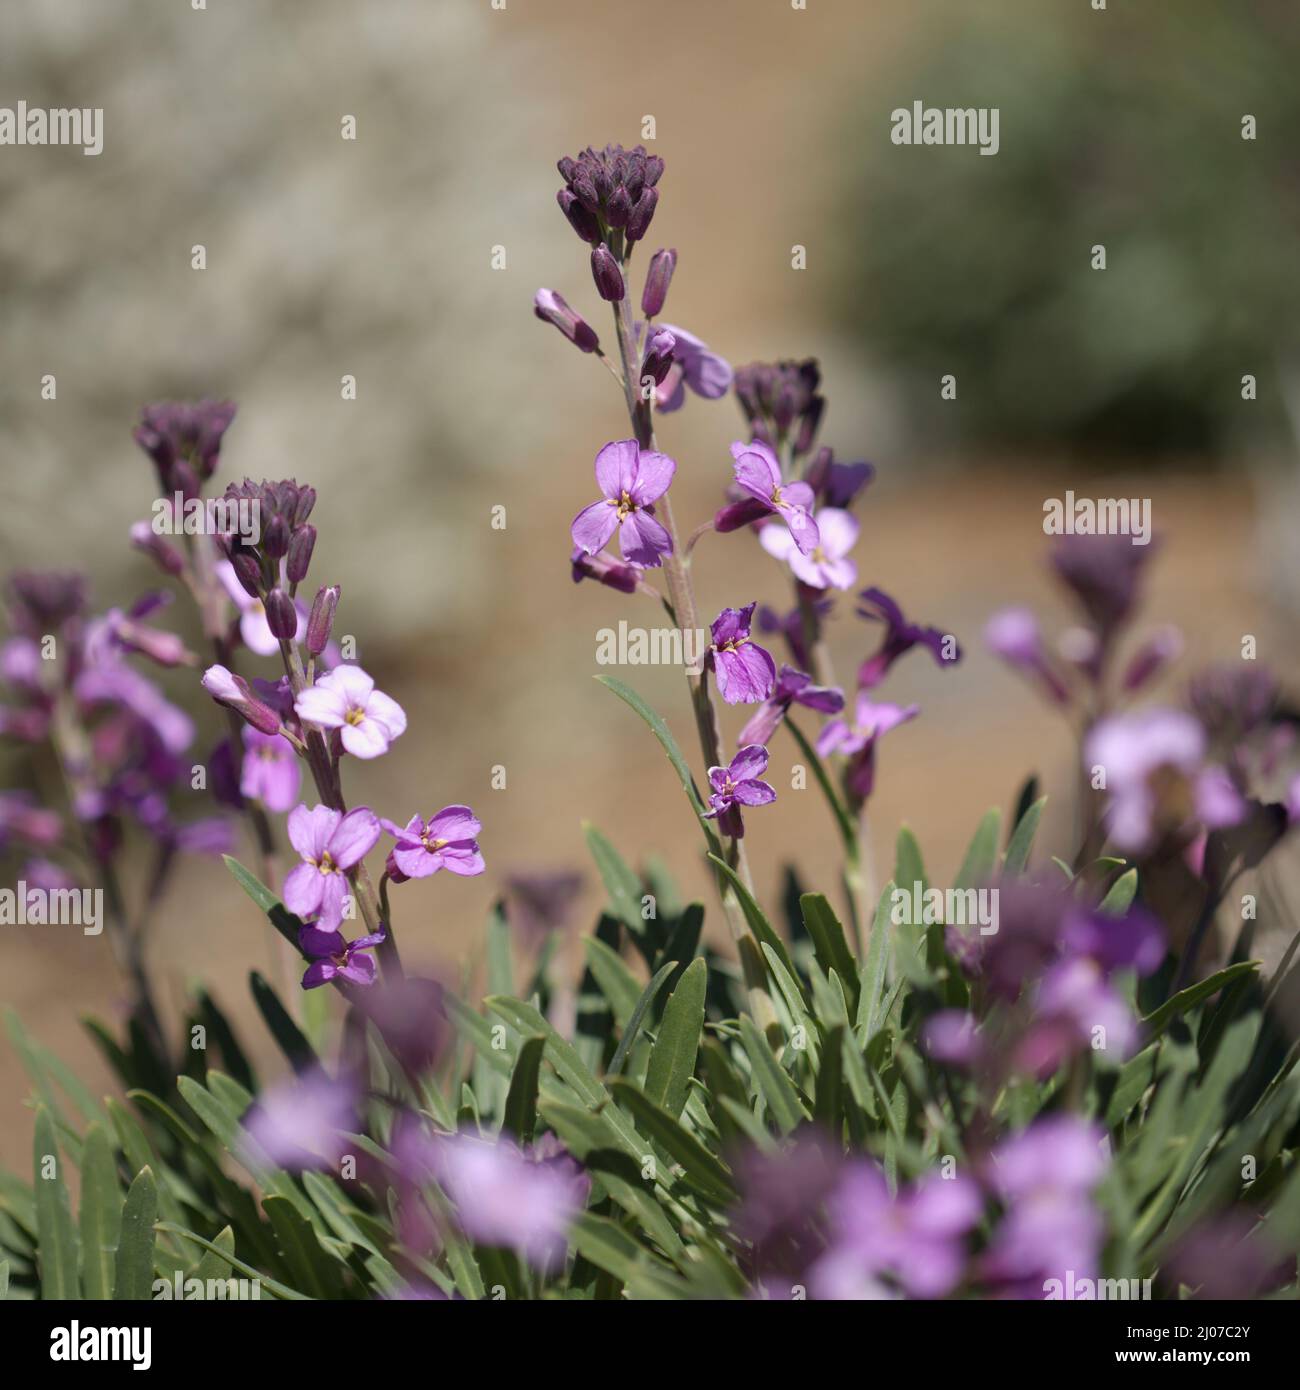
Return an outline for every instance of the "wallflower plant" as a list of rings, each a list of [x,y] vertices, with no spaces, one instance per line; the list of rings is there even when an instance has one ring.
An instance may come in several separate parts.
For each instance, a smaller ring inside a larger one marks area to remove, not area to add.
[[[938,893],[913,831],[897,830],[889,874],[877,876],[872,791],[927,720],[905,685],[918,648],[959,681],[957,636],[909,618],[860,549],[874,464],[838,462],[818,437],[828,410],[815,360],[731,367],[691,331],[659,322],[680,262],[668,247],[648,255],[638,318],[631,299],[666,165],[644,149],[609,145],[560,160],[559,208],[584,247],[617,353],[605,354],[597,328],[551,289],[537,291],[535,315],[616,379],[629,422],[627,439],[574,438],[575,459],[593,459],[598,498],[575,468],[571,534],[554,536],[555,574],[604,584],[629,605],[658,604],[684,633],[714,612],[706,660],[685,667],[683,720],[611,675],[597,677],[662,747],[712,880],[709,902],[683,901],[667,866],[585,827],[606,900],[573,979],[558,948],[579,885],[556,865],[509,879],[484,931],[485,978],[462,988],[405,973],[396,932],[422,931],[418,902],[455,903],[456,877],[486,873],[479,817],[449,789],[418,810],[351,805],[351,761],[384,758],[408,729],[401,698],[333,644],[339,587],[298,592],[316,558],[315,491],[291,479],[230,483],[224,498],[258,506],[260,534],[186,535],[183,549],[137,525],[131,543],[194,603],[208,649],[201,657],[155,623],[156,597],[94,619],[77,575],[22,573],[11,578],[0,731],[62,769],[65,803],[47,806],[25,788],[0,795],[0,852],[34,881],[103,885],[132,1006],[124,1028],[89,1025],[123,1090],[101,1102],[11,1015],[8,1030],[37,1087],[35,1175],[0,1181],[0,1288],[42,1297],[148,1299],[160,1280],[248,1277],[277,1299],[1052,1299],[1081,1281],[1146,1279],[1170,1299],[1221,1290],[1225,1268],[1252,1294],[1298,1295],[1300,1079],[1279,1018],[1300,991],[1294,949],[1266,976],[1243,929],[1224,964],[1204,960],[1208,929],[1230,889],[1287,835],[1300,795],[1270,798],[1292,753],[1270,680],[1214,671],[1196,677],[1184,708],[1136,705],[1179,654],[1166,629],[1123,656],[1148,550],[1118,553],[1107,538],[1069,538],[1050,558],[1081,616],[1052,651],[1026,605],[990,616],[987,643],[1073,724],[1080,746],[1077,832],[1052,855],[1037,843],[1046,803],[1033,776],[979,822],[948,894]],[[233,879],[301,968],[300,989],[252,970],[248,984],[268,1037],[251,1046],[202,987],[177,1021],[157,1003],[147,934],[177,854],[223,851]],[[165,495],[202,498],[219,471],[232,404],[149,406],[137,433]],[[690,463],[717,476],[718,510],[685,530],[671,500],[678,461],[656,427],[691,391],[699,410],[733,392],[742,424],[729,455]],[[807,829],[838,852],[841,881],[814,892],[792,863],[783,903],[761,902],[749,861],[779,857],[767,806],[808,795]],[[212,738],[208,814],[181,818],[173,793],[202,726]],[[120,886],[126,835],[152,841],[157,868],[137,903]],[[770,593],[736,592],[728,546],[769,556]],[[145,661],[183,673],[195,698],[179,706],[138,666]],[[784,788],[777,741],[811,776],[807,791]],[[82,1169],[75,1221],[62,1161],[48,1177],[51,1153]],[[983,893],[1000,905],[995,924],[966,914]],[[831,641],[852,651],[837,681]],[[242,823],[250,866],[233,855]]]

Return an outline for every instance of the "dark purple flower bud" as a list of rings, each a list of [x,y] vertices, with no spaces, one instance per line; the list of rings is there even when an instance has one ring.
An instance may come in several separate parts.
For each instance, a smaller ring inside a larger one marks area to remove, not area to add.
[[[277,512],[265,523],[262,534],[262,546],[267,556],[277,562],[288,553],[290,537],[289,527],[283,516]]]
[[[231,564],[237,579],[241,586],[251,597],[260,598],[262,590],[262,575],[261,566],[255,552],[241,548],[232,548],[230,555]]]
[[[591,264],[594,282],[601,298],[609,302],[620,302],[624,297],[625,290],[623,277],[618,263],[605,245],[601,244],[592,249]]]
[[[642,296],[642,310],[646,318],[656,317],[662,310],[675,268],[677,257],[675,249],[660,249],[651,257]]]
[[[173,492],[180,492],[186,500],[199,496],[200,490],[199,478],[193,466],[187,460],[178,460],[171,465],[168,477],[168,485]]]
[[[306,577],[317,536],[316,528],[309,524],[297,527],[292,533],[287,554],[286,569],[287,578],[291,584],[298,584]]]
[[[201,682],[204,689],[216,700],[233,708],[253,727],[266,734],[278,734],[282,726],[280,714],[272,707],[253,694],[247,681],[219,664],[206,669]]]
[[[592,579],[602,584],[628,594],[636,592],[640,582],[638,569],[630,564],[613,560],[603,553],[590,555],[580,547],[575,547],[571,554],[572,578],[576,584],[585,579]]]
[[[309,617],[306,634],[306,646],[311,655],[318,655],[323,652],[329,641],[334,617],[340,594],[340,585],[321,587],[316,596]]]
[[[575,176],[577,169],[576,162],[571,158],[566,156],[561,158],[557,164],[557,168],[566,184],[571,182]]]
[[[184,560],[179,550],[161,536],[154,533],[150,524],[144,520],[131,525],[130,538],[133,546],[149,556],[163,572],[173,576],[179,575],[184,570]]]
[[[657,156],[647,156],[645,162],[645,183],[651,187],[657,184],[664,170],[664,160]]]
[[[609,226],[616,229],[620,229],[626,226],[633,209],[633,203],[625,187],[621,185],[613,192],[608,202],[605,217]]]
[[[558,191],[557,200],[569,223],[575,232],[583,241],[593,245],[601,239],[601,228],[597,216],[585,206],[571,190],[566,188]]]
[[[573,191],[582,207],[594,216],[599,210],[600,204],[600,198],[595,185],[588,173],[584,171],[573,181]]]
[[[651,335],[641,367],[640,376],[643,382],[647,376],[653,378],[656,385],[662,384],[672,365],[677,340],[671,332],[661,329]]]
[[[639,241],[645,234],[653,217],[658,199],[657,189],[648,186],[643,190],[628,219],[625,235],[629,245]]]
[[[286,592],[277,587],[269,592],[264,603],[267,624],[273,636],[281,640],[292,640],[296,632],[298,616],[295,604]]]
[[[75,573],[21,570],[13,573],[9,578],[8,593],[13,628],[27,636],[37,638],[60,631],[66,623],[81,617],[85,611],[87,582],[84,576]]]
[[[535,313],[538,318],[553,325],[569,340],[585,352],[594,351],[599,345],[598,336],[590,326],[557,292],[543,288],[536,293],[534,303]]]
[[[1158,629],[1135,654],[1123,677],[1122,686],[1126,692],[1133,693],[1146,685],[1164,670],[1166,666],[1180,657],[1184,647],[1181,631],[1176,627],[1170,625]]]
[[[297,500],[292,519],[293,526],[300,526],[307,521],[314,507],[317,497],[316,490],[309,486],[304,486],[299,490]]]
[[[299,490],[295,482],[291,480],[284,480],[277,484],[275,489],[278,510],[288,523],[291,523],[298,502]]]

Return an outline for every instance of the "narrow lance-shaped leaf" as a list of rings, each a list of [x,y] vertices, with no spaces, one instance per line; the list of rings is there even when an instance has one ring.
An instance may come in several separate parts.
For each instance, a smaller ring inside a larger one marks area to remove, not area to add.
[[[76,1299],[80,1293],[77,1269],[77,1246],[67,1188],[63,1174],[63,1158],[57,1146],[53,1121],[47,1108],[41,1104],[36,1113],[34,1144],[34,1187],[42,1297],[48,1300]]]
[[[146,1302],[152,1295],[155,1236],[154,1224],[157,1218],[157,1188],[152,1170],[146,1166],[137,1175],[130,1187],[122,1213],[121,1229],[115,1264],[114,1299]]]
[[[679,1117],[685,1104],[690,1080],[693,1074],[704,1020],[707,983],[707,968],[704,958],[698,957],[688,966],[665,1008],[645,1079],[646,1095],[674,1118]]]
[[[82,1281],[84,1297],[96,1300],[108,1300],[113,1294],[116,1253],[119,1241],[122,1207],[122,1196],[112,1147],[104,1128],[97,1124],[88,1128],[81,1170],[81,1190],[79,1219],[82,1262]]]

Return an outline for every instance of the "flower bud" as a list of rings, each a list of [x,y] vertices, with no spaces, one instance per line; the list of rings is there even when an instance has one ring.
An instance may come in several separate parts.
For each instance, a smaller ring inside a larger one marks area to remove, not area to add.
[[[587,209],[574,193],[566,188],[558,191],[557,198],[560,207],[573,230],[583,241],[593,245],[601,239],[600,223],[594,213]]]
[[[335,585],[321,588],[315,597],[308,621],[306,635],[306,645],[309,652],[315,656],[323,652],[329,641],[332,625],[340,594],[340,586]]]
[[[620,185],[610,197],[605,214],[606,220],[611,228],[620,229],[626,226],[633,208],[633,204],[626,188]]]
[[[241,586],[251,597],[260,598],[262,589],[262,575],[260,563],[255,552],[241,547],[232,547],[230,555],[231,564],[237,579]]]
[[[677,257],[675,249],[661,249],[655,252],[649,264],[642,297],[642,311],[646,318],[656,317],[662,310],[675,268]]]
[[[655,188],[648,186],[642,192],[628,219],[625,235],[629,245],[639,241],[645,234],[653,217],[659,196]]]
[[[307,575],[317,535],[316,528],[309,524],[297,527],[292,533],[287,554],[286,573],[289,583],[296,584],[302,581]]]
[[[561,295],[554,291],[543,288],[535,296],[534,305],[536,317],[552,324],[569,340],[585,352],[591,352],[599,346],[598,336],[580,315],[570,307]]]
[[[317,499],[317,492],[312,486],[304,486],[299,489],[298,496],[291,523],[296,527],[303,525],[311,514]]]
[[[1131,694],[1146,685],[1164,670],[1166,666],[1180,657],[1184,647],[1181,631],[1176,627],[1169,625],[1157,630],[1135,654],[1123,677],[1122,688]]]
[[[640,377],[643,382],[646,377],[652,377],[656,385],[661,385],[672,365],[676,341],[674,334],[662,329],[653,333],[650,337],[641,367]]]
[[[290,538],[289,527],[284,517],[277,512],[266,522],[262,534],[262,547],[268,557],[277,562],[287,554]]]
[[[660,156],[646,156],[644,174],[646,186],[654,186],[658,182],[664,170],[664,161]]]
[[[149,556],[164,573],[174,576],[181,574],[184,568],[184,560],[179,550],[161,536],[154,533],[150,524],[144,520],[131,525],[130,534],[131,544]]]
[[[296,607],[293,601],[285,591],[277,587],[271,590],[266,597],[264,604],[267,623],[272,635],[281,640],[292,640],[296,633],[298,617]]]
[[[280,733],[281,719],[277,711],[253,695],[246,680],[232,673],[225,666],[215,665],[206,670],[201,681],[203,688],[217,701],[233,708],[253,727],[266,734]]]
[[[594,282],[601,298],[609,302],[620,302],[624,297],[625,291],[623,277],[618,263],[605,245],[601,244],[592,249],[591,264]]]
[[[183,459],[172,463],[169,472],[169,485],[174,492],[180,492],[187,501],[200,495],[200,485],[197,473],[190,463]]]

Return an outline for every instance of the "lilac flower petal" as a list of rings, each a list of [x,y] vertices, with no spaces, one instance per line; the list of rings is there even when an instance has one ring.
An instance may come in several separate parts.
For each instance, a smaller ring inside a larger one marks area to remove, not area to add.
[[[677,466],[675,461],[665,454],[649,451],[642,451],[639,456],[638,469],[635,483],[630,492],[631,499],[640,506],[652,505],[667,491],[673,480]]]
[[[618,500],[624,491],[630,494],[636,480],[639,450],[635,439],[609,442],[598,452],[595,462],[595,474],[597,482],[606,498]],[[575,535],[575,543],[580,543]]]
[[[340,728],[345,725],[348,711],[347,701],[342,692],[324,684],[325,677],[321,682],[304,690],[296,697],[294,708],[300,719],[323,728]]]
[[[300,917],[306,917],[316,912],[320,906],[325,878],[313,864],[301,863],[294,867],[286,878],[283,893],[284,904],[291,912]]]
[[[571,537],[575,545],[590,556],[596,554],[607,545],[618,525],[618,510],[606,500],[591,504],[578,513],[571,526]]]
[[[619,533],[621,551],[624,559],[630,563],[639,564],[649,568],[661,565],[663,555],[672,553],[672,542],[669,533],[656,519],[644,511],[639,510],[628,515],[621,525]]]
[[[428,822],[428,830],[431,838],[449,841],[472,840],[482,831],[482,825],[469,806],[451,805],[437,812]]]
[[[339,812],[323,805],[318,805],[310,809],[301,804],[291,812],[287,821],[287,831],[291,843],[298,853],[314,863],[320,860],[342,816]]]
[[[381,827],[377,817],[367,808],[359,806],[346,814],[330,837],[328,851],[335,864],[344,870],[349,869],[361,860],[376,844],[381,834]]]
[[[776,792],[768,783],[758,780],[749,779],[735,782],[733,794],[736,801],[744,805],[755,807],[768,804],[776,800]]]
[[[767,748],[759,745],[750,745],[741,748],[732,760],[728,772],[731,780],[736,781],[760,777],[768,767],[769,755]]]
[[[714,658],[720,692],[727,703],[755,703],[766,699],[770,693],[775,679],[775,662],[766,650],[751,643],[746,643],[736,649],[727,651],[715,651]]]

